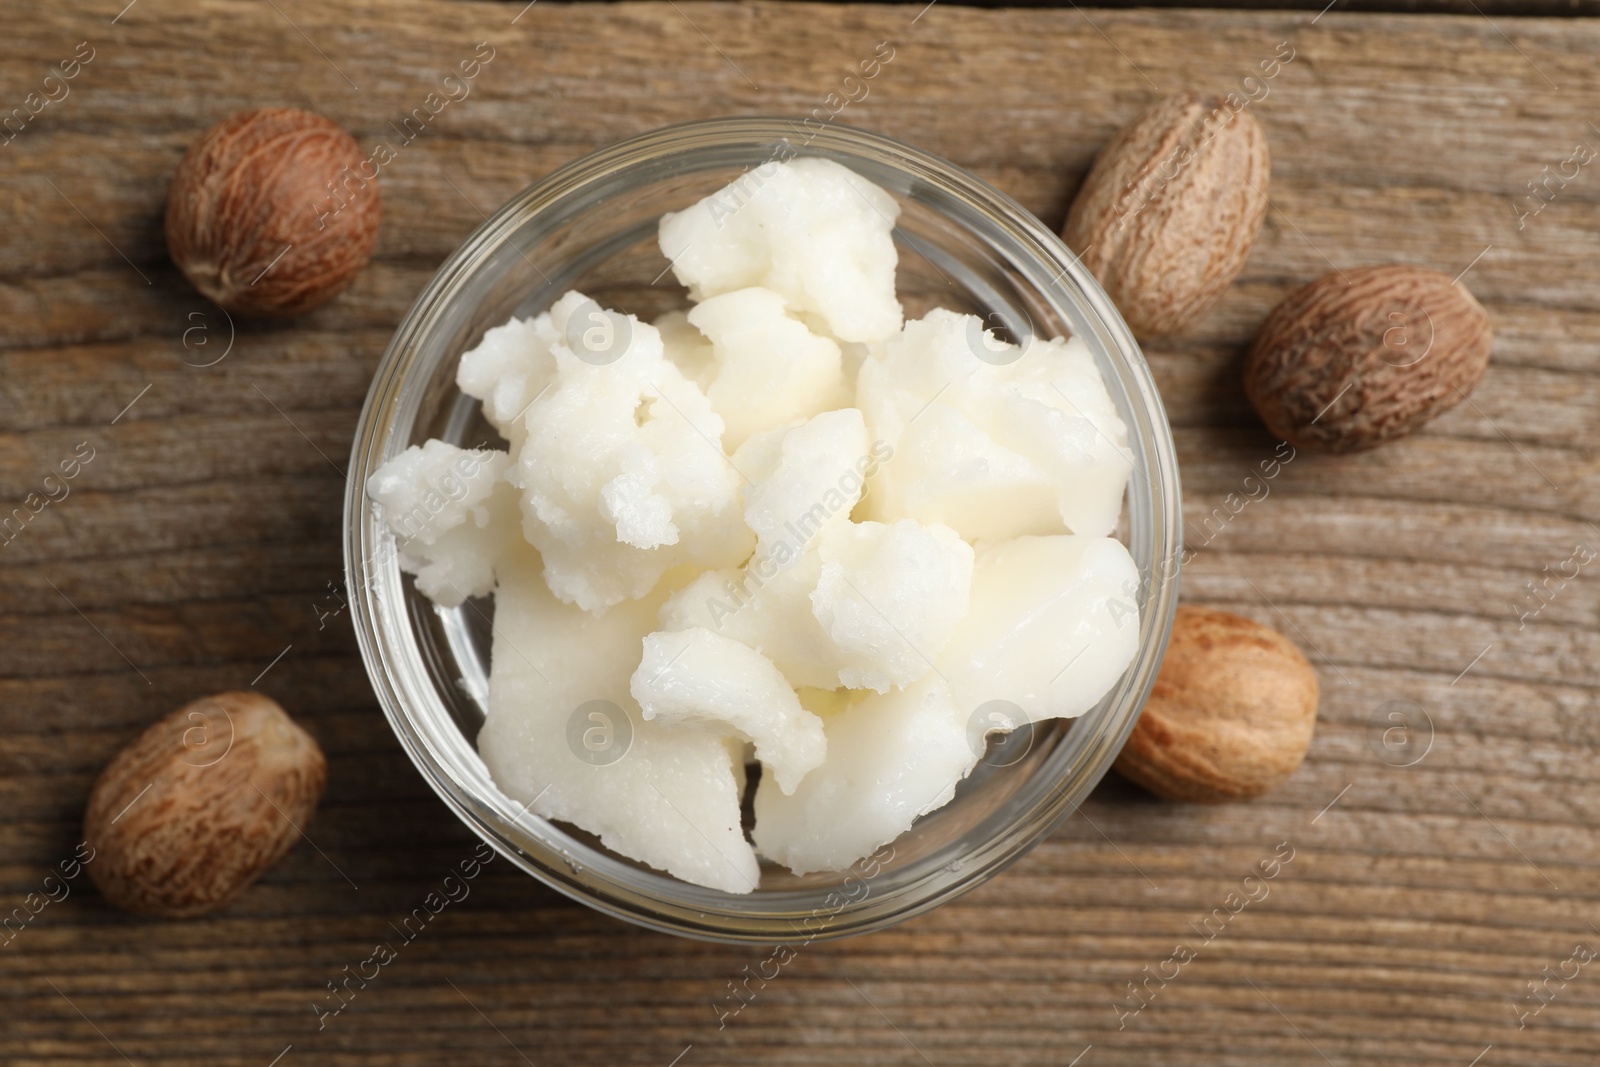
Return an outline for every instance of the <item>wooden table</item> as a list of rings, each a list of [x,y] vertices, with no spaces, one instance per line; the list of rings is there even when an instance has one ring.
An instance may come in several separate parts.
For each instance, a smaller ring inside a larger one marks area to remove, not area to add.
[[[1600,577],[1590,565],[1529,619],[1525,584],[1600,542],[1598,173],[1591,164],[1518,228],[1518,198],[1582,144],[1600,145],[1600,23],[1495,15],[1029,9],[851,5],[374,3],[330,9],[303,1],[70,0],[10,14],[2,39],[5,112],[86,41],[93,60],[0,154],[0,490],[19,503],[83,442],[95,455],[58,499],[0,550],[0,904],[17,908],[74,849],[92,775],[147,722],[201,693],[253,684],[291,709],[329,753],[328,794],[304,842],[237,904],[204,921],[136,921],[106,907],[83,876],[0,949],[0,1060],[8,1064],[701,1064],[1592,1065],[1600,1041],[1600,963],[1573,971],[1575,946],[1600,946],[1596,856]],[[941,911],[877,936],[810,947],[721,1031],[711,1001],[765,952],[673,940],[597,916],[499,862],[321,1032],[313,1007],[476,843],[414,773],[375,706],[345,617],[320,618],[340,580],[341,470],[369,378],[396,321],[439,263],[497,204],[547,170],[614,139],[692,116],[809,112],[881,38],[897,58],[839,120],[887,132],[965,164],[1056,225],[1100,144],[1159,89],[1231,90],[1284,40],[1296,51],[1258,107],[1273,149],[1272,213],[1242,280],[1191,337],[1149,348],[1179,442],[1187,510],[1209,514],[1272,449],[1237,387],[1242,348],[1267,309],[1291,287],[1335,268],[1402,259],[1463,273],[1497,326],[1492,368],[1472,398],[1416,437],[1363,457],[1298,457],[1259,499],[1212,534],[1183,578],[1186,599],[1226,606],[1286,630],[1315,661],[1326,695],[1309,761],[1285,788],[1254,804],[1208,809],[1160,804],[1115,780],[1013,870]],[[482,40],[497,50],[473,88],[382,171],[386,218],[374,265],[333,305],[290,324],[229,331],[166,261],[160,229],[166,183],[185,145],[227,112],[268,103],[313,107],[374,142]],[[1294,860],[1121,1030],[1115,1003],[1181,941],[1284,841]]]

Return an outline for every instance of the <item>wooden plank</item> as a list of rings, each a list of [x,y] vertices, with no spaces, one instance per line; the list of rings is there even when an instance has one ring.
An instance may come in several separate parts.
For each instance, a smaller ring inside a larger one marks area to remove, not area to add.
[[[1451,14],[1484,17],[1592,17],[1600,13],[1600,3],[1595,0],[1338,0],[1332,7],[1342,12],[1405,14]],[[1319,12],[1330,5],[1328,0],[1102,0],[1096,8],[1221,9]],[[957,0],[942,0],[946,5],[982,8],[1072,8],[1071,0]],[[889,0],[912,7],[913,12],[925,5],[926,0]],[[527,0],[499,0],[515,10]],[[852,0],[822,0],[830,3],[847,4]]]
[[[1331,5],[1328,0],[1166,0],[1108,0],[1095,6],[1105,8],[1258,10],[1319,12],[1326,6],[1347,13],[1423,14],[1452,14],[1480,17],[1593,17],[1600,12],[1600,5],[1591,0],[1339,0]],[[983,8],[1071,8],[1070,0],[960,0],[962,5]],[[926,0],[895,0],[919,9]],[[826,0],[843,4],[849,0]],[[516,0],[503,0],[510,5]]]
[[[99,766],[146,722],[201,692],[257,682],[315,732],[330,756],[329,792],[304,844],[223,915],[184,924],[125,919],[82,882],[0,949],[0,1058],[8,1063],[347,1064],[523,1063],[1026,1064],[1591,1064],[1600,1020],[1600,987],[1586,968],[1532,1017],[1527,984],[1600,937],[1596,855],[1600,587],[1587,571],[1528,619],[1524,584],[1600,536],[1597,179],[1586,169],[1519,230],[1517,198],[1579,142],[1592,143],[1600,24],[1508,17],[1509,3],[1457,18],[1290,11],[981,10],[950,5],[392,3],[331,10],[298,1],[94,6],[72,0],[13,19],[0,46],[12,106],[82,40],[96,50],[70,91],[0,151],[0,500],[18,501],[82,441],[96,450],[70,492],[0,550],[0,905],[15,906],[77,842],[84,796]],[[321,1032],[313,1003],[474,844],[413,771],[376,710],[344,619],[320,627],[314,608],[339,573],[343,466],[366,384],[392,328],[436,265],[499,203],[538,175],[612,139],[713,113],[806,113],[881,39],[897,58],[840,120],[890,133],[968,166],[1056,225],[1100,144],[1160,87],[1226,92],[1286,39],[1297,51],[1258,106],[1274,152],[1273,213],[1242,280],[1192,335],[1148,351],[1176,430],[1195,559],[1183,593],[1286,629],[1315,661],[1326,693],[1309,763],[1280,791],[1252,804],[1207,810],[1161,804],[1114,780],[1015,869],[935,914],[869,938],[809,947],[722,1030],[710,1002],[764,952],[679,942],[597,917],[499,863]],[[498,50],[472,90],[383,171],[386,220],[374,266],[336,303],[289,325],[241,326],[218,364],[228,325],[180,282],[159,241],[166,181],[197,131],[232,110],[274,102],[315,107],[373,143],[483,40]],[[1396,259],[1462,271],[1496,322],[1494,364],[1472,399],[1414,438],[1362,457],[1296,456],[1263,497],[1232,515],[1224,501],[1273,449],[1237,391],[1241,353],[1265,311],[1292,287],[1328,270]],[[1282,841],[1296,849],[1282,875],[1120,1030],[1115,1003]],[[1386,764],[1375,712],[1408,701],[1426,756],[1409,768]]]

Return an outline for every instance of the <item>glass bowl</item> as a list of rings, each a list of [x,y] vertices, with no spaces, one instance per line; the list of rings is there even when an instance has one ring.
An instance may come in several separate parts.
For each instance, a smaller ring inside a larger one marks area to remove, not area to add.
[[[1057,237],[1013,200],[948,162],[882,136],[835,125],[814,129],[791,120],[743,118],[689,123],[638,136],[570,163],[512,198],[448,259],[402,321],[374,377],[355,438],[346,503],[346,561],[354,627],[375,691],[399,740],[430,785],[468,826],[503,855],[548,885],[603,912],[665,932],[707,939],[764,943],[837,937],[878,929],[926,911],[989,879],[1023,854],[1084,800],[1110,766],[1136,720],[1164,652],[1176,600],[1181,518],[1174,446],[1157,391],[1136,343],[1104,292]],[[544,310],[567,289],[578,288],[604,305],[647,318],[687,303],[655,241],[659,216],[689,205],[764,162],[798,155],[839,161],[894,195],[903,209],[893,236],[900,251],[899,292],[909,318],[939,304],[976,314],[1015,339],[1071,333],[1088,343],[1128,429],[1134,463],[1121,532],[1140,571],[1140,647],[1128,671],[1097,706],[1075,721],[1039,723],[1022,758],[983,761],[947,806],[923,817],[865,870],[800,876],[766,863],[756,892],[737,895],[691,885],[611,853],[587,833],[531,815],[497,789],[474,747],[487,707],[491,599],[442,610],[418,593],[396,563],[393,539],[363,489],[369,474],[405,448],[434,437],[469,447],[499,440],[453,381],[459,356],[495,324]]]

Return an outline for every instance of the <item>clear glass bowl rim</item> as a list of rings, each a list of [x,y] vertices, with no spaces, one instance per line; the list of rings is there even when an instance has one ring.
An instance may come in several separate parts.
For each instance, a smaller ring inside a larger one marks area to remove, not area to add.
[[[1148,551],[1134,555],[1144,577],[1139,593],[1141,648],[1123,678],[1116,704],[1087,714],[1100,720],[1078,758],[1000,836],[977,843],[961,863],[928,872],[888,894],[869,894],[831,913],[827,925],[804,940],[837,938],[876,930],[921,914],[977,886],[1023,855],[1079,806],[1109,769],[1137,719],[1164,653],[1176,604],[1181,552],[1181,505],[1175,449],[1158,391],[1137,343],[1102,288],[1058,237],[1015,201],[964,169],[892,138],[835,123],[818,130],[795,119],[752,117],[704,120],[663,127],[610,145],[560,167],[511,198],[449,256],[403,318],[374,374],[352,447],[345,505],[345,563],[354,630],[366,669],[390,726],[424,779],[465,824],[497,852],[547,885],[597,910],[661,932],[713,941],[769,943],[795,939],[795,909],[765,915],[751,900],[690,886],[668,893],[641,888],[632,868],[600,852],[573,863],[565,850],[546,847],[516,823],[516,806],[502,795],[480,796],[446,766],[433,733],[437,724],[412,705],[422,659],[406,621],[399,573],[393,559],[374,567],[384,535],[363,485],[373,469],[411,442],[400,439],[393,411],[418,384],[422,344],[441,312],[489,257],[539,213],[577,197],[601,180],[693,151],[751,148],[753,159],[779,142],[802,141],[801,154],[872,158],[973,207],[1035,260],[1031,265],[1055,280],[1039,288],[1056,309],[1076,308],[1094,335],[1084,339],[1108,358],[1132,405],[1129,432],[1139,456],[1129,490],[1129,513]]]

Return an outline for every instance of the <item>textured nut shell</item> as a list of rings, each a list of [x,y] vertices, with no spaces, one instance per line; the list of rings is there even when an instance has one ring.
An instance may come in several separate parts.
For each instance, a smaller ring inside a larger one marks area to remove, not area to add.
[[[290,848],[316,808],[325,780],[326,763],[318,744],[271,700],[251,692],[228,692],[198,700],[164,717],[111,760],[95,784],[85,815],[83,834],[96,853],[87,868],[107,900],[135,913],[181,918],[213,911],[235,898]]]
[[[1484,374],[1491,354],[1492,332],[1486,313],[1466,288],[1441,272],[1411,265],[1385,265],[1327,275],[1291,294],[1270,313],[1258,332],[1246,362],[1244,384],[1249,399],[1271,431],[1294,445],[1334,452],[1358,452],[1409,433],[1465,398]]]
[[[365,156],[350,135],[323,116],[297,109],[269,108],[237,113],[211,129],[189,149],[178,166],[167,198],[166,237],[171,257],[192,284],[221,308],[250,315],[285,316],[300,314],[326,302],[348,286],[368,262],[377,237],[381,211],[376,176],[357,186]],[[356,192],[340,193],[346,207],[339,211],[328,183],[335,180],[341,191],[348,183]]]
[[[1136,336],[1142,339],[1181,331],[1210,308],[1242,270],[1266,214],[1270,161],[1264,132],[1249,111],[1232,113],[1216,100],[1182,92],[1160,100],[1119,131],[1098,157],[1070,209],[1062,236],[1106,290]]]
[[[1123,776],[1168,799],[1209,803],[1258,797],[1284,781],[1302,762],[1313,734],[1319,697],[1319,685],[1310,663],[1292,643],[1276,631],[1227,612],[1179,606],[1169,645],[1150,697],[1115,767]]]

